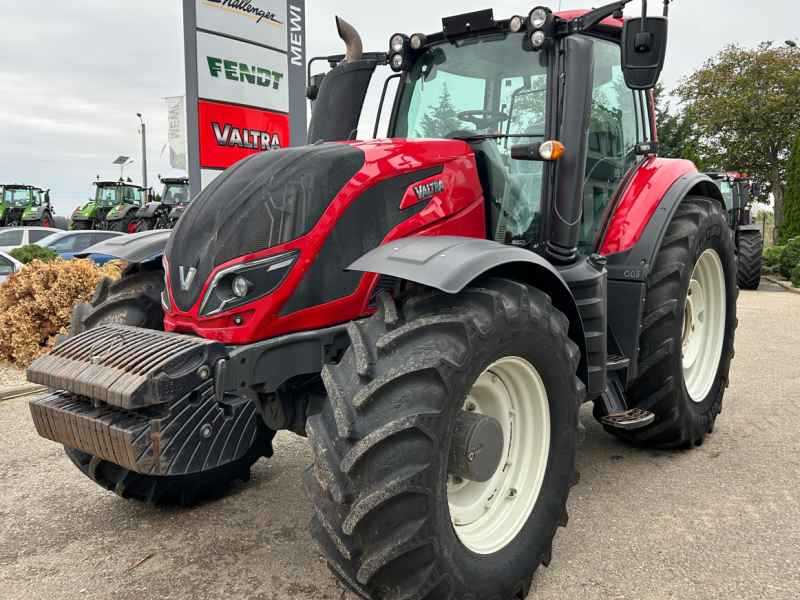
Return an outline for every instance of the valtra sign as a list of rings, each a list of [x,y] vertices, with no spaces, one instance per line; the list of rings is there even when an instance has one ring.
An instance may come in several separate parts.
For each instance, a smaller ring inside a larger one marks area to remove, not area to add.
[[[290,146],[289,116],[242,107],[203,102],[199,104],[201,161],[202,166],[208,168],[224,168],[250,155]]]
[[[187,85],[187,105],[190,193],[194,196],[223,170],[252,154],[288,147],[291,143],[304,144],[306,140],[305,55],[304,34],[305,4],[294,0],[183,0]]]

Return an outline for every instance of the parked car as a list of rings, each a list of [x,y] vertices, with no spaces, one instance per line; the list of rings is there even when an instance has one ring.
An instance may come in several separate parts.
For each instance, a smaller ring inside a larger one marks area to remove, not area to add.
[[[73,258],[75,254],[80,253],[95,244],[125,234],[120,232],[100,231],[79,231],[61,231],[54,233],[36,242],[37,245],[51,249],[57,252],[60,256],[66,260]],[[88,257],[100,266],[113,259],[112,256],[99,254],[93,254]]]
[[[15,259],[5,252],[0,251],[0,283],[4,282],[7,276],[20,270],[23,266],[23,264]]]
[[[25,245],[36,243],[55,232],[60,233],[64,233],[49,227],[13,227],[0,229],[0,251],[6,252]]]

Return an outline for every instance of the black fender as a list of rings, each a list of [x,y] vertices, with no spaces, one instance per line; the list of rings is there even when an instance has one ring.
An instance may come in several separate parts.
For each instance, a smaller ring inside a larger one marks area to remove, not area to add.
[[[137,219],[140,218],[153,218],[156,212],[161,206],[162,202],[151,202],[146,204],[146,208],[140,208],[135,215]]]
[[[135,205],[124,205],[122,210],[118,213],[112,217],[106,217],[105,221],[113,221],[120,220],[124,218],[133,210],[139,211],[139,207]]]
[[[92,254],[100,254],[109,255],[130,262],[140,262],[157,255],[163,254],[172,230],[152,230],[143,232],[114,237],[108,240],[96,244],[77,254],[77,258],[84,258]]]
[[[608,272],[608,325],[623,356],[631,360],[627,372],[627,382],[633,381],[638,374],[639,337],[642,325],[647,279],[650,269],[654,265],[669,225],[682,201],[689,195],[705,197],[716,201],[724,208],[724,200],[719,189],[707,175],[697,172],[689,172],[677,179],[662,198],[636,244],[630,249],[607,256],[606,268]]]
[[[508,278],[526,283],[548,294],[554,306],[566,315],[570,324],[569,336],[579,347],[581,356],[578,375],[585,384],[588,380],[587,352],[586,339],[578,307],[567,283],[559,273],[548,261],[531,251],[482,239],[451,236],[440,236],[430,237],[418,236],[389,242],[365,254],[345,269],[391,276],[435,288],[446,293],[455,294],[459,292],[480,276],[489,275]]]

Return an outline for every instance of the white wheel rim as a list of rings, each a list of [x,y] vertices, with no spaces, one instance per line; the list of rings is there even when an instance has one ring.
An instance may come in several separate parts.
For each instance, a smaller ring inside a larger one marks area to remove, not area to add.
[[[505,547],[516,537],[527,521],[539,495],[546,469],[550,443],[550,418],[547,394],[542,380],[535,368],[527,361],[518,357],[506,357],[495,362],[484,371],[473,386],[464,403],[465,410],[474,408],[475,412],[493,417],[501,423],[504,439],[504,456],[493,477],[484,483],[465,480],[459,483],[448,477],[447,490],[451,520],[461,542],[472,551],[481,554],[495,553]]]
[[[714,381],[720,361],[725,329],[726,311],[726,291],[724,273],[721,261],[716,252],[710,249],[703,252],[694,269],[687,296],[683,322],[682,349],[682,361],[684,380],[688,392],[693,402],[701,402],[708,394]]]

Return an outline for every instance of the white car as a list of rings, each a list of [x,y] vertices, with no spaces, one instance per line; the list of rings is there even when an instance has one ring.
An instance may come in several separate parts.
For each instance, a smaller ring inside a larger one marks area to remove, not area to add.
[[[23,266],[23,264],[4,252],[0,251],[0,284],[5,281],[6,277],[11,274],[19,271]]]
[[[57,229],[44,227],[13,227],[9,228],[4,228],[0,229],[0,251],[6,252],[25,245],[33,244],[58,231]]]

